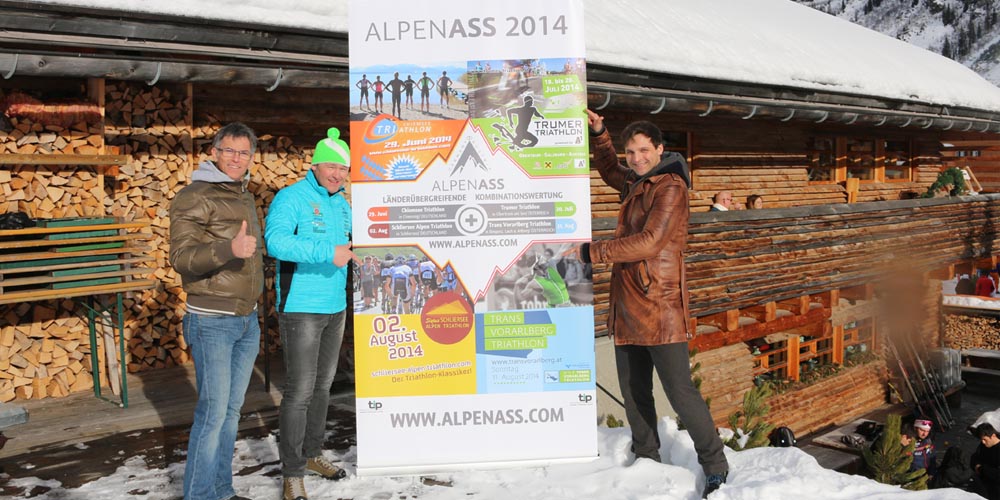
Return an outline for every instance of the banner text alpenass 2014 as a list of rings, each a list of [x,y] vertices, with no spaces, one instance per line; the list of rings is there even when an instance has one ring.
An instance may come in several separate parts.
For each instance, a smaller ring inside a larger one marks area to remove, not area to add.
[[[501,20],[491,17],[442,20],[426,19],[387,21],[380,23],[369,23],[364,43],[446,39],[489,38],[498,36],[507,38],[539,36],[549,36],[555,34],[565,35],[568,30],[566,16],[562,15],[553,17],[543,16],[509,16]]]

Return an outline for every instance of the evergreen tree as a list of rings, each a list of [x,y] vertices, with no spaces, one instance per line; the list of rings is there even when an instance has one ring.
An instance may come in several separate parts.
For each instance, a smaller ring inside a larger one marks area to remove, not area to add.
[[[926,469],[918,469],[914,471],[910,471],[915,442],[911,442],[908,446],[903,447],[900,442],[900,434],[901,416],[890,414],[883,432],[874,445],[863,450],[863,457],[869,471],[875,480],[884,484],[899,485],[908,490],[923,490],[927,488],[927,480]]]
[[[951,46],[950,39],[946,37],[941,52],[944,57],[953,58],[952,48]]]
[[[768,383],[760,386],[756,386],[744,395],[742,408],[730,415],[728,421],[730,427],[734,432],[734,436],[727,440],[724,444],[737,451],[745,449],[767,446],[769,442],[769,435],[775,426],[764,420],[770,410],[770,406],[765,402],[771,393]],[[746,443],[740,446],[739,441],[741,429],[742,434],[748,436]]]
[[[955,13],[950,6],[946,5],[942,12],[942,20],[943,24],[948,25],[952,25],[956,19]]]

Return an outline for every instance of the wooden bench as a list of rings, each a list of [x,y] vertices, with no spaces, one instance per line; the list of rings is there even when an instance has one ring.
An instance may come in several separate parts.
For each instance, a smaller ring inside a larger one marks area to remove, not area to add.
[[[152,289],[159,281],[147,278],[155,271],[141,265],[155,260],[149,255],[150,248],[140,243],[151,238],[148,222],[126,222],[114,217],[87,217],[68,219],[40,219],[37,227],[0,231],[0,304],[13,304],[30,301],[74,299],[87,310],[95,397],[101,397],[97,351],[96,326],[110,324],[111,332],[105,332],[106,350],[110,360],[114,355],[114,327],[119,331],[118,363],[121,373],[121,407],[127,407],[126,371],[122,297],[123,293]],[[113,296],[115,302],[106,307],[93,299],[98,296]]]
[[[961,364],[963,373],[968,372],[983,375],[989,375],[993,372],[1000,376],[1000,351],[985,349],[966,349],[961,351],[961,356],[962,360]]]

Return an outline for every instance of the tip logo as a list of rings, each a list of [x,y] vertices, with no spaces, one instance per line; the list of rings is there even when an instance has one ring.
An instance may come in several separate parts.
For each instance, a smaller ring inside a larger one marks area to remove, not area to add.
[[[398,130],[398,126],[392,118],[386,114],[375,119],[367,129],[364,137],[364,141],[369,144],[373,144],[381,142],[394,136]]]

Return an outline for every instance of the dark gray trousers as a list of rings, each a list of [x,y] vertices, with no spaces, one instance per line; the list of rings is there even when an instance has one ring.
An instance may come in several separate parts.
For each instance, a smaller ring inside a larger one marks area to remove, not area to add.
[[[620,388],[624,397],[626,416],[632,432],[633,450],[637,458],[642,457],[660,462],[660,442],[657,430],[657,416],[654,402],[652,373],[655,368],[670,404],[684,424],[693,440],[699,461],[706,475],[728,472],[728,466],[722,444],[707,406],[700,392],[692,383],[687,342],[653,346],[615,345],[616,361]]]
[[[280,313],[279,321],[286,372],[286,378],[280,406],[279,421],[280,436],[279,453],[282,464],[282,475],[286,477],[303,477],[307,460],[321,455],[324,440],[331,387],[336,373],[345,328],[346,310],[334,314]]]

